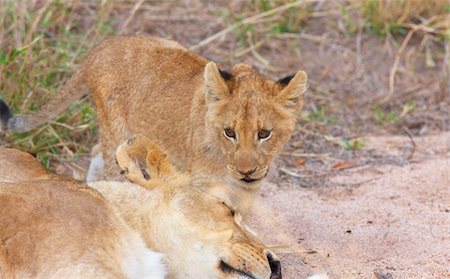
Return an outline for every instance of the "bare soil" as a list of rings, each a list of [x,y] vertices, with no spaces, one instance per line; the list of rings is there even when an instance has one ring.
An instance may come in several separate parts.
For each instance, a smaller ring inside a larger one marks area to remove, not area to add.
[[[304,188],[286,182],[276,184],[269,182],[265,184],[254,206],[250,222],[265,242],[274,246],[282,260],[284,278],[304,278],[316,272],[325,273],[331,278],[450,278],[450,132],[414,139],[416,147],[412,161],[402,166],[386,165],[358,167],[337,172],[329,178],[339,186]],[[394,155],[401,154],[404,146],[410,143],[409,137],[368,137],[368,147]]]

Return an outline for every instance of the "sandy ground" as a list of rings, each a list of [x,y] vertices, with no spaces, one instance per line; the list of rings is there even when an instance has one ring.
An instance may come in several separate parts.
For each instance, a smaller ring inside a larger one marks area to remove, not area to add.
[[[263,189],[256,201],[249,222],[265,242],[274,246],[282,261],[284,278],[303,278],[316,272],[327,273],[330,278],[450,278],[450,132],[414,139],[416,146],[410,163],[401,167],[395,166],[381,166],[350,169],[337,174],[332,179],[340,182],[338,187],[301,188],[296,185],[278,185],[268,182],[263,185]],[[389,137],[367,138],[368,148],[376,148],[395,155],[411,142],[407,137]]]

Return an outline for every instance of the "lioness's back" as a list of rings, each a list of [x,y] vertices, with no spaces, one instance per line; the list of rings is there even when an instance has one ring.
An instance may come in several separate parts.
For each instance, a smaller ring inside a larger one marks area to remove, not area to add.
[[[103,199],[94,191],[80,186],[80,183],[59,181],[41,180],[41,181],[17,183],[0,183],[0,238],[4,240],[0,248],[0,271],[7,278],[48,278],[52,275],[60,274],[62,277],[75,271],[75,266],[83,272],[95,268],[102,268],[96,261],[97,257],[92,257],[93,252],[100,258],[111,258],[115,256],[114,236],[118,234],[117,226],[121,224],[113,215]],[[106,274],[121,273],[112,267],[110,271],[105,270]],[[104,247],[110,247],[110,251],[105,251]],[[103,274],[101,269],[98,274]]]

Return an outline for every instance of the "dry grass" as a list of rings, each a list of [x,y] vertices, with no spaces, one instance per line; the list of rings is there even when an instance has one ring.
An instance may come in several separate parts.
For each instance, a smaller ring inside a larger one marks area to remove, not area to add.
[[[362,1],[354,1],[359,5],[363,15],[367,21],[370,28],[380,34],[387,35],[388,33],[406,35],[407,30],[418,30],[447,39],[450,39],[450,4],[448,0],[429,0],[425,1],[421,0],[360,0]]]
[[[361,11],[360,16],[355,22],[366,22],[372,29],[385,30],[402,38],[402,33],[394,30],[417,30],[427,35],[427,40],[441,42],[448,39],[448,2],[444,0],[422,1],[345,1],[301,0],[217,1],[213,2],[190,1],[99,1],[3,0],[0,7],[0,97],[11,106],[14,113],[24,113],[38,109],[57,93],[57,88],[72,74],[83,55],[95,44],[107,36],[114,34],[129,34],[144,33],[173,38],[209,57],[225,63],[248,62],[258,65],[258,69],[271,74],[289,71],[293,69],[280,69],[275,66],[279,43],[301,40],[340,49],[347,53],[354,53],[349,48],[328,40],[325,35],[330,30],[319,30],[314,34],[304,33],[308,29],[329,28],[316,24],[318,20],[331,21],[330,27],[337,29],[329,33],[343,32],[335,22],[345,21],[346,11]],[[76,165],[80,158],[88,154],[97,137],[95,109],[89,101],[84,100],[72,105],[69,111],[54,121],[29,133],[7,135],[5,140],[9,145],[27,150],[35,154],[49,168],[63,164],[82,171],[85,167]],[[338,122],[323,108],[314,105],[302,120],[315,124],[334,125]],[[327,70],[320,69],[319,73],[311,78],[317,83],[311,88],[314,92],[320,82],[333,77],[327,76]],[[330,96],[320,92],[311,98],[317,98],[324,104],[330,103]],[[299,44],[294,43],[287,52],[294,58]]]
[[[400,35],[406,35],[398,50],[390,73],[389,84],[389,93],[380,101],[383,103],[390,101],[394,95],[395,89],[395,80],[400,61],[407,46],[414,35],[421,32],[422,44],[426,46],[426,51],[430,52],[429,44],[431,40],[446,41],[450,40],[450,3],[446,0],[431,0],[427,1],[415,0],[363,0],[354,2],[358,7],[366,21],[366,27],[370,30],[384,36],[390,37]],[[427,63],[434,63],[430,59]]]
[[[1,77],[0,84],[1,98],[11,106],[14,112],[22,113],[38,109],[56,92],[59,85],[70,76],[74,70],[79,59],[93,44],[105,36],[112,33],[110,18],[111,5],[106,4],[95,6],[85,3],[53,1],[8,1],[0,7],[0,73]],[[96,137],[95,118],[95,112],[92,105],[88,102],[82,102],[74,104],[68,113],[61,116],[54,122],[29,133],[9,135],[6,140],[13,146],[25,149],[34,154],[48,167],[54,162],[74,162],[81,154],[89,152],[89,147]]]

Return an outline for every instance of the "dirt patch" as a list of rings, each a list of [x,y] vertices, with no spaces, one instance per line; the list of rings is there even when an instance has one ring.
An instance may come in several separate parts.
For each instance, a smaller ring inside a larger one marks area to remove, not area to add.
[[[315,272],[325,272],[332,278],[398,278],[450,278],[450,235],[448,230],[450,225],[450,133],[416,139],[415,156],[419,159],[401,166],[389,165],[350,170],[334,175],[331,180],[343,186],[327,187],[303,188],[287,183],[265,183],[263,189],[254,206],[250,222],[266,243],[274,245],[282,259],[284,278],[305,278]],[[387,152],[396,153],[409,141],[408,137],[376,137],[368,139],[372,146]]]

